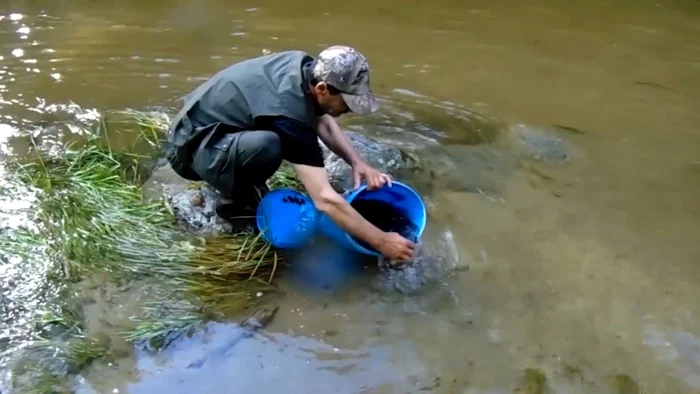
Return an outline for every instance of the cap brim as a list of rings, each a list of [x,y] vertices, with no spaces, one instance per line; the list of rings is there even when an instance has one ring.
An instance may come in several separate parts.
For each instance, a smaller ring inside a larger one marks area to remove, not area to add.
[[[374,112],[379,109],[379,104],[376,98],[371,91],[367,93],[360,95],[352,95],[345,93],[341,93],[344,100],[349,109],[354,113],[363,114],[369,114]]]

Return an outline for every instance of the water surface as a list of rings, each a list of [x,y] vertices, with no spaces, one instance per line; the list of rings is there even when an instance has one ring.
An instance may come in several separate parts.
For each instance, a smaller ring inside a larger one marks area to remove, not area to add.
[[[372,118],[343,120],[345,124],[401,142],[441,143],[456,167],[440,174],[424,189],[430,208],[430,239],[434,246],[447,235],[457,250],[446,254],[455,270],[408,294],[383,285],[382,274],[331,256],[311,258],[286,274],[280,285],[287,290],[277,318],[264,333],[240,343],[226,357],[193,371],[183,367],[235,328],[214,326],[209,344],[199,337],[156,358],[138,353],[111,365],[97,364],[84,374],[79,392],[202,392],[499,393],[512,392],[524,368],[544,370],[557,393],[606,393],[611,375],[628,374],[650,393],[700,393],[700,319],[696,314],[700,291],[700,153],[700,4],[693,1],[457,1],[319,3],[266,0],[251,2],[149,0],[145,2],[13,1],[0,7],[0,149],[1,159],[31,151],[30,130],[39,146],[49,147],[71,139],[75,129],[55,125],[92,119],[104,109],[160,107],[174,112],[181,96],[221,68],[247,57],[295,47],[315,53],[330,44],[353,44],[370,58],[373,85],[388,109]],[[566,160],[525,159],[509,148],[514,137],[534,130],[559,139],[569,147]],[[498,119],[498,138],[474,138],[479,119]],[[128,305],[112,304],[108,313],[128,313]],[[2,278],[16,280],[23,276],[5,267]],[[403,138],[397,120],[417,133]],[[28,288],[16,288],[15,297],[31,299]]]

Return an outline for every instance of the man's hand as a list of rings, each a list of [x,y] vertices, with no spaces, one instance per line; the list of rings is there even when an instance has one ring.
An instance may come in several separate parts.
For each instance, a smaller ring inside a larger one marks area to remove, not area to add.
[[[368,190],[374,190],[380,188],[386,184],[391,185],[391,178],[390,176],[375,169],[364,162],[360,162],[352,167],[353,185],[353,189],[357,189],[360,185],[362,179],[366,180],[368,186]]]
[[[385,233],[381,243],[379,243],[378,251],[385,257],[391,260],[406,262],[412,259],[415,251],[416,245],[412,242],[403,237],[397,233],[391,232],[389,233]]]

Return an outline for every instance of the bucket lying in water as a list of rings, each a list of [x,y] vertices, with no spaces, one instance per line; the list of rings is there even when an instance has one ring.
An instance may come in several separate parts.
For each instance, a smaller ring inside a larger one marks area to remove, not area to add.
[[[391,187],[387,186],[372,191],[368,190],[365,184],[348,195],[346,199],[363,217],[383,231],[398,233],[410,240],[416,242],[421,236],[425,228],[427,215],[424,203],[418,194],[410,187],[402,183],[394,181]],[[354,237],[338,226],[328,217],[324,214],[319,214],[318,223],[319,231],[346,248],[363,254],[379,256],[378,252],[360,240]]]
[[[318,213],[313,202],[307,195],[291,189],[277,189],[264,196],[257,209],[257,226],[263,238],[275,247],[282,249],[296,248],[302,246],[317,230]]]

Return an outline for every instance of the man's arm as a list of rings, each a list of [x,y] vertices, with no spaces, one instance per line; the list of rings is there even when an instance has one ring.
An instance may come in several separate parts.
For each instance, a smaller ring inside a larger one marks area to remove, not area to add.
[[[324,115],[319,118],[319,122],[317,132],[322,141],[328,146],[328,148],[353,167],[364,161],[355,149],[337,124],[334,118],[329,115]]]
[[[412,258],[415,244],[396,233],[386,233],[369,222],[362,216],[343,198],[333,189],[328,181],[328,176],[325,168],[294,164],[294,168],[298,177],[309,194],[318,210],[326,214],[338,225],[352,235],[364,241],[389,259],[406,261]]]

